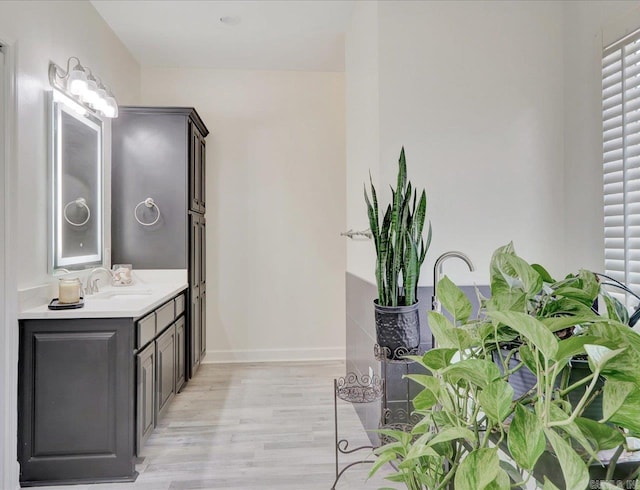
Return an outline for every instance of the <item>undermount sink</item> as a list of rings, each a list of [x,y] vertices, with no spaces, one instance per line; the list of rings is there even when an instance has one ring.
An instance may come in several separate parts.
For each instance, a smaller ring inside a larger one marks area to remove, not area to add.
[[[133,289],[123,289],[121,290],[110,290],[94,294],[88,297],[90,299],[136,299],[146,297],[153,293],[149,290]]]

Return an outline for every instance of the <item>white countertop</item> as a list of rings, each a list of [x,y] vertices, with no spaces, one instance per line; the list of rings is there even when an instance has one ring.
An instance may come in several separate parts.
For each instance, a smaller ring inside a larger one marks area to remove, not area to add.
[[[85,296],[83,308],[64,310],[48,310],[48,303],[26,309],[20,312],[18,316],[19,319],[62,319],[85,318],[107,318],[140,317],[164,303],[188,287],[186,270],[133,270],[134,283],[130,286],[120,287],[106,286],[100,287],[100,291],[96,294]]]

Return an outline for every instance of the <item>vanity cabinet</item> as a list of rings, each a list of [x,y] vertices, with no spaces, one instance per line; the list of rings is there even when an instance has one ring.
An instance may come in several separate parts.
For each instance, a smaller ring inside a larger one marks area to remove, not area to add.
[[[155,344],[152,343],[136,355],[137,374],[136,403],[137,408],[136,429],[136,448],[142,448],[155,427],[155,408],[156,374],[156,351]]]
[[[132,481],[136,478],[135,459],[183,384],[187,370],[185,318],[187,291],[183,291],[139,318],[24,319],[20,321],[18,452],[21,486],[34,486],[50,484]]]
[[[147,344],[137,343],[136,348],[137,381],[136,396],[137,409],[136,430],[136,453],[140,453],[152,431],[165,414],[171,402],[183,384],[187,367],[186,363],[185,326],[185,291],[136,322],[137,338],[144,338]],[[153,332],[152,336],[144,336],[142,332]]]
[[[23,486],[41,485],[63,481],[70,482],[130,481],[135,479],[134,452],[134,358],[132,354],[134,343],[133,318],[100,319],[66,319],[22,320],[20,334],[18,437],[18,457],[20,464],[20,481]]]
[[[186,303],[184,332],[176,332],[175,345],[184,341],[186,351],[184,356],[187,366],[184,376],[176,374],[179,387],[193,376],[206,352],[206,315],[203,310],[206,278],[205,216],[206,204],[206,136],[210,133],[194,108],[121,106],[118,118],[112,121],[112,263],[131,263],[135,269],[187,269],[190,285]],[[149,208],[143,202],[152,197],[156,206]],[[133,214],[139,204],[138,215]],[[138,223],[136,216],[144,223]]]
[[[174,324],[166,330],[164,334],[160,335],[155,342],[157,357],[157,365],[156,369],[157,377],[157,392],[156,405],[155,409],[160,419],[163,416],[167,409],[176,392],[176,329]]]

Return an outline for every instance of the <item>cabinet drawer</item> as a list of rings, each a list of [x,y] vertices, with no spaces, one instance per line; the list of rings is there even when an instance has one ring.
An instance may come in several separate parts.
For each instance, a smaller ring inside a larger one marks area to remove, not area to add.
[[[174,302],[173,300],[166,304],[156,310],[156,331],[159,333],[165,328],[172,323],[175,317]]]
[[[177,317],[182,314],[185,310],[185,296],[186,295],[182,294],[181,295],[175,298],[175,317]]]
[[[151,313],[142,319],[137,322],[137,343],[136,347],[139,348],[145,345],[155,337],[156,333],[156,318],[155,313]]]

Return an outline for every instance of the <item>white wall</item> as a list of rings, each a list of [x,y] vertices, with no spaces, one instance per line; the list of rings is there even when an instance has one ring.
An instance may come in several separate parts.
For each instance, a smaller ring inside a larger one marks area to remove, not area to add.
[[[207,140],[207,361],[341,358],[344,354],[344,297],[345,239],[338,234],[345,229],[345,166],[344,77],[342,73],[287,72],[142,68],[142,100],[145,105],[179,105],[196,107],[211,132]]]
[[[575,270],[582,267],[602,272],[604,266],[604,234],[602,148],[602,114],[601,67],[603,47],[617,40],[629,32],[640,28],[640,1],[610,1],[596,1],[564,2],[565,113],[565,194],[566,264],[567,270]]]
[[[13,290],[6,308],[15,313],[15,289],[38,285],[49,280],[47,272],[47,167],[47,122],[46,91],[50,89],[47,73],[50,60],[62,65],[71,56],[77,56],[98,74],[112,87],[120,102],[133,103],[139,100],[139,67],[128,51],[105,23],[88,1],[39,1],[19,2],[0,2],[0,40],[10,45],[15,59],[17,96],[15,103],[15,140],[11,142],[15,149],[13,161],[9,161],[10,191],[5,197],[10,204],[11,222],[15,225],[8,228],[8,262],[7,279]],[[0,365],[0,376],[6,381],[5,390],[0,397],[6,408],[0,427],[1,460],[4,464],[0,466],[0,488],[17,487],[16,456],[17,329],[17,321],[13,320],[3,326],[0,343],[9,354]]]
[[[47,282],[47,126],[46,108],[47,92],[50,88],[48,77],[48,65],[50,60],[64,66],[69,56],[77,56],[110,86],[121,104],[138,102],[140,84],[138,64],[88,1],[43,1],[15,2],[0,2],[0,39],[16,41],[18,99],[17,104],[17,157],[19,164],[18,186],[25,191],[18,194],[19,225],[18,234],[20,246],[18,285],[20,289]]]
[[[452,262],[444,270],[457,282],[487,283],[489,260],[494,249],[512,240],[521,256],[548,265],[553,272],[564,270],[563,159],[563,103],[562,4],[557,2],[423,2],[387,1],[378,3],[379,134],[380,188],[395,180],[399,151],[403,144],[406,150],[409,176],[415,186],[427,188],[429,215],[433,224],[433,242],[421,276],[421,285],[431,284],[433,263],[442,252],[454,249],[466,252],[476,264],[478,273],[465,273],[463,265]],[[367,177],[358,164],[349,159],[347,168],[360,172],[359,181]],[[347,58],[347,80],[353,67],[354,54]],[[356,47],[347,36],[347,52]],[[347,98],[347,112],[353,111],[352,101]]]
[[[380,173],[379,142],[380,144],[379,96],[378,77],[379,73],[378,58],[378,2],[355,2],[351,26],[347,34],[345,59],[348,68],[345,73],[346,99],[347,169],[346,204],[347,208],[347,227],[357,231],[368,229],[369,223],[363,193],[363,185],[366,184],[370,197],[369,176],[370,172],[378,193],[386,193],[387,189],[378,185]],[[347,271],[371,282],[375,281],[375,250],[372,242],[360,239],[347,239]]]

